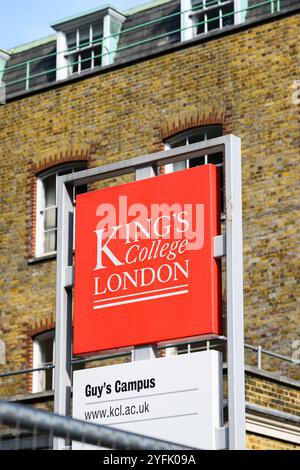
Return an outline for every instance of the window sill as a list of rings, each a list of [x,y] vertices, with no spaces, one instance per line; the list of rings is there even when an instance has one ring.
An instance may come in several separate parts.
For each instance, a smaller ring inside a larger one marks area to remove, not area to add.
[[[37,257],[31,258],[28,261],[28,265],[33,264],[56,259],[57,253],[55,252],[51,253],[49,253],[49,254]]]
[[[28,263],[28,265],[34,264],[46,261],[56,260],[57,256],[57,251],[50,253],[42,256],[30,258],[27,263]],[[73,255],[75,253],[73,248]]]

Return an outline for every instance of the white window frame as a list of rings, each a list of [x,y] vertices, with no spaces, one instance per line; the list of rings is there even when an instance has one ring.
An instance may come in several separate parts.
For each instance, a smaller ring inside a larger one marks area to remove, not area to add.
[[[82,65],[81,52],[91,50],[91,67],[84,70],[85,71],[93,70],[95,66],[95,57],[94,48],[101,46],[101,66],[111,65],[114,61],[117,45],[121,31],[122,25],[126,18],[125,16],[111,8],[105,8],[104,10],[85,17],[74,18],[62,24],[57,24],[52,26],[57,30],[57,65],[56,80],[63,80],[73,75],[78,75],[83,72],[81,65]],[[79,30],[84,27],[90,27],[89,43],[85,47],[80,47]],[[94,43],[92,42],[93,34],[92,26],[96,23],[102,26],[102,37]],[[69,51],[68,48],[67,35],[71,33],[76,33],[76,49]],[[76,58],[76,63],[78,60],[78,70],[74,72],[71,61],[72,56]],[[112,31],[115,31],[113,37],[112,36]]]
[[[174,136],[166,140],[165,145],[165,150],[169,150],[174,147],[171,145],[181,140],[186,139],[186,145],[190,144],[189,143],[189,138],[195,135],[199,135],[199,132],[204,132],[207,137],[206,130],[216,127],[221,128],[221,125],[205,125],[203,126],[199,126],[195,128],[192,128],[177,134]],[[183,170],[189,168],[189,160],[182,161],[165,165],[165,173],[170,173],[176,171]],[[205,155],[204,159],[204,164],[208,163],[209,156]],[[217,166],[223,166],[223,164],[217,164]],[[204,141],[208,140],[206,136]]]
[[[52,330],[36,335],[33,339],[33,369],[38,368],[44,365],[43,358],[43,353],[42,346],[44,341],[49,339],[53,339],[53,361],[54,363],[55,351],[55,334],[54,330]],[[44,369],[39,371],[33,372],[32,381],[32,393],[40,393],[46,391],[46,374]],[[52,370],[52,391],[54,388],[54,367]]]
[[[98,41],[93,41],[93,26],[96,22],[91,24],[83,25],[75,30],[71,31],[76,33],[76,48],[72,51],[67,51],[64,56],[68,59],[69,69],[69,74],[71,75],[76,74],[80,74],[82,71],[82,58],[81,54],[87,51],[91,51],[91,56],[89,60],[91,60],[91,67],[85,70],[93,70],[95,66],[95,48],[101,46],[102,50],[101,54],[103,54],[103,45],[105,32],[104,29],[104,22],[102,18],[101,22],[99,19],[99,26],[102,22],[102,36]],[[80,29],[83,27],[89,27],[89,41],[84,45],[80,47]],[[70,63],[70,59],[74,56],[76,62],[78,62],[78,69],[75,73],[72,69],[72,63]],[[103,61],[101,55],[101,63]],[[66,44],[67,48],[68,50],[68,44]]]
[[[58,173],[62,171],[67,171],[72,174],[75,170],[86,169],[86,162],[73,162],[69,164],[68,163],[60,165],[45,171],[38,175],[37,174],[36,187],[36,216],[35,239],[35,257],[38,258],[45,256],[56,254],[56,250],[46,252],[44,248],[45,238],[45,230],[44,226],[45,212],[45,203],[44,180],[51,176],[56,175],[56,205],[51,207],[52,209],[57,208],[57,185]]]
[[[192,0],[181,0],[181,41],[189,40],[198,35],[196,26],[194,26],[197,22],[197,16],[200,12],[207,11],[212,11],[219,8],[219,28],[216,28],[216,31],[223,28],[222,13],[222,5],[221,0],[219,0],[219,5],[214,5],[210,6],[209,3],[213,0],[203,0],[205,5],[207,2],[207,8],[202,9],[198,11],[192,11]],[[244,11],[241,11],[246,9],[249,0],[229,0],[225,5],[223,2],[223,7],[227,4],[233,3],[234,11],[234,20],[233,24],[239,24],[244,21],[246,16]],[[200,34],[207,34],[208,30],[208,24],[209,23],[205,22],[204,27],[204,32]],[[204,16],[207,20],[207,16],[205,13]]]

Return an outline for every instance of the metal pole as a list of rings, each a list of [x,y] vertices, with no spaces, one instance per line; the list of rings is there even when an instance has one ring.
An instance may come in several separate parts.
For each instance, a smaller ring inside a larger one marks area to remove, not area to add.
[[[68,279],[73,260],[73,223],[74,213],[72,184],[67,187],[63,177],[58,177],[58,219],[57,242],[57,275],[56,298],[56,317],[55,340],[55,357],[54,394],[54,410],[56,414],[68,416],[70,415],[72,377],[71,376],[72,338],[72,288]],[[64,438],[54,438],[54,450],[62,450],[66,444]]]
[[[30,61],[27,61],[26,64],[26,78],[25,87],[26,91],[28,91],[30,87]]]
[[[229,135],[225,147],[225,178],[226,200],[226,252],[227,274],[227,350],[228,376],[228,404],[229,426],[229,448],[233,450],[245,450],[245,399],[244,376],[244,336],[243,313],[243,252],[242,229],[242,208],[241,185],[241,141],[235,136]]]
[[[258,346],[257,351],[257,366],[260,371],[262,368],[262,346]]]
[[[135,347],[132,351],[132,362],[143,360],[147,360],[152,359],[158,357],[158,352],[157,345],[147,345],[143,346]],[[135,179],[140,180],[156,176],[157,170],[156,172],[156,167],[148,166],[143,168],[137,169],[135,173]]]

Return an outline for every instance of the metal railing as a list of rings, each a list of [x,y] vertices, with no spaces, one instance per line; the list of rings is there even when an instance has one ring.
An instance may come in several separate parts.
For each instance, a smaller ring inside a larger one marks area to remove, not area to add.
[[[194,30],[201,26],[206,26],[212,24],[218,20],[232,17],[235,18],[240,14],[250,12],[265,6],[269,5],[271,15],[281,12],[281,0],[266,0],[239,10],[226,13],[219,13],[218,6],[211,2],[206,2],[206,8],[215,6],[218,11],[217,16],[199,21],[194,21],[192,25],[181,27],[134,42],[112,50],[107,49],[99,54],[93,55],[93,60],[98,59],[102,61],[104,57],[131,49],[158,40],[192,29]],[[48,81],[51,83],[56,81],[56,72],[63,69],[71,70],[73,66],[91,62],[91,57],[83,59],[77,60],[60,67],[51,67],[44,71],[37,73],[32,73],[31,68],[34,64],[53,57],[57,57],[60,54],[68,55],[73,54],[80,54],[83,48],[87,46],[95,47],[100,45],[99,39],[82,45],[78,50],[74,51],[66,50],[58,52],[53,52],[48,54],[33,58],[15,65],[5,67],[0,73],[6,74],[14,70],[24,68],[24,76],[10,81],[0,82],[0,88],[4,85],[9,93],[9,87],[24,83],[24,88],[20,91],[28,91],[31,87],[30,81],[44,76],[48,74],[55,74],[55,79]],[[112,34],[104,38],[106,40],[117,37],[119,38],[123,35],[142,28],[187,14],[192,14],[205,12],[205,9],[200,10],[197,6],[189,10],[180,11],[144,22],[140,24],[127,28],[118,33]],[[80,72],[73,73],[69,72],[71,76],[80,75]],[[215,28],[217,30],[222,28]],[[87,68],[85,71],[91,69]]]
[[[226,341],[226,337],[220,337],[215,339],[202,341],[198,339],[187,342],[185,341],[157,347],[159,351],[164,351],[174,348],[175,354],[198,352],[204,350],[214,348],[220,348]],[[297,359],[274,352],[263,348],[261,345],[255,346],[249,344],[245,344],[245,349],[256,353],[256,359],[255,361],[257,369],[261,370],[265,370],[262,365],[263,354],[264,355],[271,358],[278,359],[294,366],[300,366],[300,359]],[[110,360],[116,360],[121,358],[126,359],[131,359],[131,352],[122,351],[117,353],[92,356],[85,358],[73,358],[72,363],[73,367],[82,364],[82,365],[100,361],[103,362]],[[49,370],[55,369],[55,363],[43,363],[39,367],[22,369],[0,373],[0,379]],[[183,348],[181,353],[180,348]]]
[[[245,344],[245,348],[252,351],[256,352],[257,356],[257,367],[259,370],[263,370],[262,363],[263,354],[269,357],[276,359],[298,366],[300,365],[300,360],[298,359],[293,358],[271,351],[265,349],[261,346],[254,346],[247,344]]]
[[[82,444],[83,449],[87,444],[102,448],[118,450],[192,450],[189,447],[174,443],[149,437],[126,431],[116,429],[103,425],[89,423],[73,418],[61,416],[56,414],[22,405],[5,401],[0,401],[0,450],[23,450],[24,448],[34,450],[40,448],[51,449],[53,445],[53,438],[58,437],[67,438],[69,442],[75,441]]]

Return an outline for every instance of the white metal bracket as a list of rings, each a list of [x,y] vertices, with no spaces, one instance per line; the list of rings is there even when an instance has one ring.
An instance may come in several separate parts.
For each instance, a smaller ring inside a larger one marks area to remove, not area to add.
[[[74,268],[73,266],[69,266],[65,268],[65,272],[64,285],[65,288],[70,288],[74,286]]]
[[[221,235],[219,236],[215,236],[214,239],[214,258],[220,258],[226,255],[226,239],[225,235]]]
[[[215,450],[221,450],[228,449],[229,445],[229,433],[228,426],[224,426],[226,427],[215,428]]]

